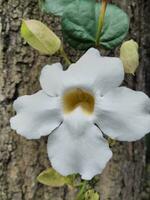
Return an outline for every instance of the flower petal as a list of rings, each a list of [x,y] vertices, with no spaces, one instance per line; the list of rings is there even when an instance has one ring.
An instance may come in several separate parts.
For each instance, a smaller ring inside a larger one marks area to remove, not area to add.
[[[18,114],[10,119],[11,127],[13,129],[17,131],[17,133],[29,139],[37,139],[41,137],[42,136],[47,135],[57,127],[59,126],[61,122],[61,118],[59,106],[59,98],[54,97],[52,98],[48,96],[41,90],[33,95],[28,95],[20,97],[14,102],[14,107],[17,113]]]
[[[40,83],[42,88],[48,95],[53,96],[59,96],[61,92],[62,88],[62,73],[63,75],[62,65],[60,63],[56,63],[51,65],[46,65],[42,70],[40,78]]]
[[[99,97],[99,101],[97,102],[95,111],[97,116],[97,117],[95,121],[100,128],[104,133],[112,138],[122,141],[134,141],[139,139],[143,137],[146,133],[150,132],[150,100],[147,95],[146,95],[142,92],[140,92],[134,91],[125,87],[121,87],[115,89],[108,93],[103,97]]]
[[[82,85],[89,88],[91,87],[95,90],[99,90],[101,95],[102,95],[112,88],[119,86],[122,82],[124,78],[124,74],[123,65],[120,59],[119,58],[111,57],[104,57],[100,56],[99,51],[93,48],[91,48],[74,64],[72,64],[66,72],[67,77],[71,77],[71,81],[69,85],[75,86],[77,87],[81,87]],[[69,81],[68,78],[65,80]]]
[[[48,65],[44,67],[41,74],[40,79],[41,86],[44,91],[51,96],[58,96],[63,93],[63,91],[68,89],[71,88],[79,88],[77,87],[88,89],[93,91],[98,90],[99,90],[100,94],[102,95],[112,88],[119,86],[122,82],[124,78],[124,72],[122,63],[120,59],[119,58],[111,57],[104,57],[100,56],[99,51],[93,48],[91,48],[74,64],[70,65],[69,69],[65,71],[62,70],[62,67],[60,63],[57,63],[52,65]]]
[[[81,174],[82,178],[87,180],[91,179],[95,175],[101,173],[106,164],[112,156],[112,153],[107,143],[103,137],[100,130],[95,126],[87,116],[81,115],[81,111],[78,109],[72,113],[74,114],[68,116],[60,127],[55,130],[49,137],[48,142],[48,155],[52,165],[59,173],[65,176],[70,174],[77,173]]]

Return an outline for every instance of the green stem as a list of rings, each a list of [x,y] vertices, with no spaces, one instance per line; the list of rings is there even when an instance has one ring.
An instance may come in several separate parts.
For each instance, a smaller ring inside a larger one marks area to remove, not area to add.
[[[64,50],[63,45],[61,45],[60,49],[60,53],[62,57],[63,57],[65,61],[68,66],[71,65],[71,62],[68,57],[65,51]]]
[[[84,181],[82,186],[80,190],[75,199],[76,200],[82,200],[83,195],[85,191],[87,183],[87,181]]]
[[[102,5],[100,11],[99,19],[98,22],[98,26],[96,36],[96,46],[99,46],[100,40],[100,35],[103,27],[105,14],[107,6],[107,0],[102,0]]]

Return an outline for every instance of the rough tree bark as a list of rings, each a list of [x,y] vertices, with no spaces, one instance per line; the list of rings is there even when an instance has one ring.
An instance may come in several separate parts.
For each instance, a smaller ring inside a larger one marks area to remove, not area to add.
[[[12,103],[19,95],[31,94],[39,89],[38,77],[41,69],[44,64],[53,62],[60,59],[56,57],[51,58],[40,56],[21,39],[19,34],[21,21],[22,18],[32,18],[41,20],[50,25],[57,34],[61,35],[60,27],[58,18],[42,15],[38,7],[38,0],[0,0],[0,13],[1,17],[0,26],[1,33],[0,46],[0,200],[73,200],[75,192],[67,187],[57,188],[51,188],[40,184],[35,181],[38,174],[49,166],[46,150],[46,137],[35,141],[30,141],[14,133],[10,128],[9,119],[14,113],[12,107]],[[113,146],[113,151],[114,155],[101,176],[97,176],[99,181],[95,184],[95,189],[100,192],[101,200],[141,200],[144,180],[145,158],[145,146],[143,141],[139,141],[134,143],[118,142]],[[150,50],[150,35],[148,35],[150,30],[149,20],[150,14],[150,3],[146,0],[115,0],[112,2],[117,4],[125,10],[131,16],[131,23],[130,36],[139,42],[140,46],[141,60],[140,68],[137,72],[135,77],[127,76],[125,81],[128,86],[134,89],[146,91],[150,94],[150,87],[149,83],[150,77],[149,58]],[[67,52],[74,60],[74,50],[72,49]]]

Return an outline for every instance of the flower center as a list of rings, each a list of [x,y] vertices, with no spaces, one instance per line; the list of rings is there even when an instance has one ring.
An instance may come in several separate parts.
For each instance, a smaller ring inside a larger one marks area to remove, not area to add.
[[[84,112],[89,115],[93,113],[94,109],[95,100],[94,98],[89,92],[79,88],[75,88],[77,89],[72,89],[66,92],[63,97],[63,109],[65,114],[68,114],[78,107],[80,106],[82,108],[83,112]]]

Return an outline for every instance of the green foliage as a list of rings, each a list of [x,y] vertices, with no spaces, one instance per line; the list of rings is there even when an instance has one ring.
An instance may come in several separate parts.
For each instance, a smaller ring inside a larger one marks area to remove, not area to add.
[[[90,190],[88,190],[85,194],[84,200],[100,200],[99,194],[92,189]]]
[[[56,172],[54,169],[50,168],[46,170],[45,169],[42,173],[41,172],[37,178],[38,181],[43,184],[46,185],[53,187],[60,187],[66,184],[69,185],[71,185],[72,187],[73,183],[73,176],[67,176],[65,177]]]
[[[77,49],[81,49],[84,50],[89,48],[95,45],[95,41],[98,23],[98,19],[99,17],[101,4],[95,2],[95,0],[75,0],[70,4],[69,4],[65,10],[65,11],[62,18],[62,26],[63,34],[65,41],[69,43],[70,45],[71,46]],[[108,49],[112,49],[119,45],[125,37],[127,35],[129,27],[129,19],[126,13],[116,6],[114,5],[108,4],[107,7],[104,21],[104,25],[100,36],[100,43],[103,47]]]
[[[51,55],[55,53],[59,50],[61,46],[61,42],[59,38],[45,25],[39,21],[35,20],[23,20],[21,28],[21,35],[26,41],[28,43],[34,48],[40,52],[42,54],[47,55]]]
[[[95,46],[99,15],[100,15],[101,4],[96,2],[95,0],[54,0],[40,0],[40,6],[42,10],[48,13],[60,16],[62,16],[62,26],[63,34],[65,41],[69,43],[73,47],[77,49],[85,50],[93,46]],[[107,49],[112,49],[118,46],[123,40],[128,33],[129,25],[129,19],[126,13],[116,6],[108,3],[107,7],[104,21],[104,25],[101,33],[100,34],[100,45]]]
[[[67,5],[70,5],[68,4],[74,2],[74,0],[39,0],[40,4],[41,10],[47,13],[52,14],[58,16],[62,16],[65,9]]]
[[[96,29],[97,25],[95,21],[95,4],[94,0],[89,1],[87,0],[80,0],[76,1],[76,0],[68,6],[62,18],[62,27],[64,39],[72,46],[75,48],[80,49],[86,49],[95,44]]]

